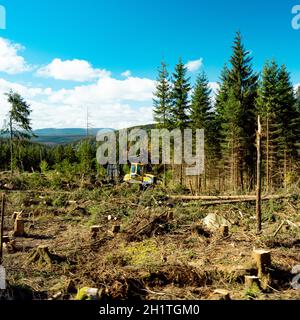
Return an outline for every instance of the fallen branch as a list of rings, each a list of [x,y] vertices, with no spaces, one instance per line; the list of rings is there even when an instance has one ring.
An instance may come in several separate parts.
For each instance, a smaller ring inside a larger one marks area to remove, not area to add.
[[[251,202],[256,201],[256,196],[249,195],[241,196],[188,196],[183,195],[179,196],[170,196],[169,198],[173,200],[184,201],[206,201],[200,204],[201,205],[210,205],[225,204],[234,203],[247,202]],[[262,201],[281,199],[287,198],[291,198],[293,196],[289,194],[290,195],[274,195],[266,196],[262,197]]]
[[[276,231],[274,232],[273,237],[277,237],[276,236],[279,232],[285,223],[286,221],[285,220],[283,221],[282,222]]]

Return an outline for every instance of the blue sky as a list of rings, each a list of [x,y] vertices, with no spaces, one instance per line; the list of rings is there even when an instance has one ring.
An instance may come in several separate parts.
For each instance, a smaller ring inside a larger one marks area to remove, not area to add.
[[[292,15],[291,10],[294,5],[300,4],[300,0],[254,1],[222,0],[209,1],[193,0],[63,0],[40,1],[32,0],[0,0],[0,4],[6,8],[6,30],[0,30],[0,38],[4,39],[1,47],[4,51],[13,46],[16,56],[23,58],[23,64],[18,60],[19,68],[11,69],[6,65],[1,70],[1,59],[4,58],[0,50],[0,92],[10,86],[19,89],[30,102],[33,110],[34,127],[61,127],[84,126],[80,115],[87,106],[91,109],[94,126],[112,126],[117,127],[151,121],[151,92],[159,63],[163,57],[172,69],[180,56],[185,62],[198,61],[191,70],[190,75],[193,80],[198,71],[205,70],[212,84],[217,81],[222,67],[230,57],[232,40],[237,29],[242,32],[246,47],[252,52],[255,70],[259,71],[267,59],[276,58],[278,62],[286,64],[295,84],[300,83],[300,30],[294,30],[291,25]],[[98,96],[97,90],[106,90],[105,94]],[[4,106],[0,112],[0,122],[5,110]],[[83,72],[82,77],[74,71]],[[68,76],[62,74],[65,68]],[[78,117],[73,119],[74,114]]]

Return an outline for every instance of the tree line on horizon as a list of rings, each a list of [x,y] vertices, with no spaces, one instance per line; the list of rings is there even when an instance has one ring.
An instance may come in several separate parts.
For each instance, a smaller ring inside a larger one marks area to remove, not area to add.
[[[154,119],[160,129],[190,128],[195,129],[205,129],[205,174],[201,177],[196,177],[196,188],[206,191],[208,187],[218,190],[250,191],[254,189],[256,173],[256,141],[257,119],[259,114],[262,120],[263,138],[262,143],[264,188],[268,192],[276,188],[286,187],[296,182],[299,176],[300,132],[300,87],[295,90],[288,71],[285,65],[279,65],[274,59],[266,62],[260,75],[253,70],[251,53],[244,46],[241,34],[238,32],[235,37],[229,64],[225,64],[220,76],[219,87],[214,100],[207,76],[204,72],[200,73],[193,88],[187,75],[187,68],[180,59],[170,77],[165,61],[161,63],[158,73],[156,90],[154,94]]]

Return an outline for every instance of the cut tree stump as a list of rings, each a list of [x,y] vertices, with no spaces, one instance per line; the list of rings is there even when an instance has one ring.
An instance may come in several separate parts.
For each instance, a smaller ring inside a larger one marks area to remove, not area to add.
[[[255,276],[245,276],[245,285],[246,289],[250,289],[251,288],[255,285],[257,285],[258,288],[260,288],[260,284],[259,277]]]
[[[224,225],[220,227],[220,233],[222,237],[228,237],[229,233],[229,227],[226,225]]]
[[[258,271],[258,277],[260,278],[267,275],[268,273],[268,269],[270,268],[271,264],[271,254],[269,250],[259,249],[255,249],[253,252],[253,258],[256,264]]]
[[[119,233],[121,229],[120,225],[114,225],[112,229],[112,233],[115,234]]]
[[[53,254],[50,252],[48,247],[44,245],[39,245],[38,248],[31,253],[28,259],[28,264],[32,263],[36,263],[41,266],[42,265],[47,265],[51,266],[53,263],[58,262],[62,260],[62,258],[58,256]]]
[[[171,211],[170,210],[167,214],[167,219],[169,220],[173,220],[174,218],[174,213]]]
[[[10,240],[9,236],[3,236],[2,240],[3,238],[3,243],[7,243],[11,241]]]
[[[91,235],[91,239],[95,240],[97,237],[100,231],[100,228],[102,228],[98,225],[93,225],[95,226],[91,226],[90,231]]]
[[[13,235],[16,237],[24,237],[26,235],[25,230],[25,221],[23,219],[17,218],[16,219],[14,225],[14,231]]]
[[[77,291],[76,286],[73,280],[69,280],[67,283],[66,288],[66,292],[72,294],[76,293]]]

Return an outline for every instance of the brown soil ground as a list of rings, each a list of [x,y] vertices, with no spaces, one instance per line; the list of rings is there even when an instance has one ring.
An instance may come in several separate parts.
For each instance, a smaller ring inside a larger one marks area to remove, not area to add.
[[[255,233],[255,207],[253,203],[230,204],[215,206],[200,206],[201,202],[170,202],[167,197],[167,191],[160,188],[144,191],[122,185],[123,186],[104,186],[93,190],[79,189],[68,192],[58,190],[16,191],[7,192],[7,201],[5,215],[5,234],[16,241],[7,246],[4,252],[4,261],[9,285],[7,290],[1,294],[3,299],[49,299],[55,297],[59,299],[74,299],[79,288],[88,287],[100,289],[102,299],[220,299],[213,290],[224,289],[229,291],[231,299],[255,299],[259,300],[280,299],[300,299],[300,291],[292,288],[291,283],[294,276],[291,272],[293,267],[300,264],[300,202],[297,198],[263,202],[263,232],[258,237]],[[267,288],[261,290],[245,289],[244,275],[255,275],[257,271],[252,260],[252,252],[254,248],[263,248],[271,250],[272,264],[269,269],[270,281]],[[231,225],[228,236],[224,237],[217,231],[213,232],[205,228],[201,221],[209,213],[216,213],[227,219]],[[21,216],[25,221],[26,237],[12,237],[14,212],[21,212]],[[40,245],[49,247],[50,260],[29,260]],[[90,229],[91,225],[99,225],[99,233],[92,237]],[[283,220],[288,220],[275,237],[274,233]],[[116,225],[120,226],[120,232],[116,233],[111,232]]]

